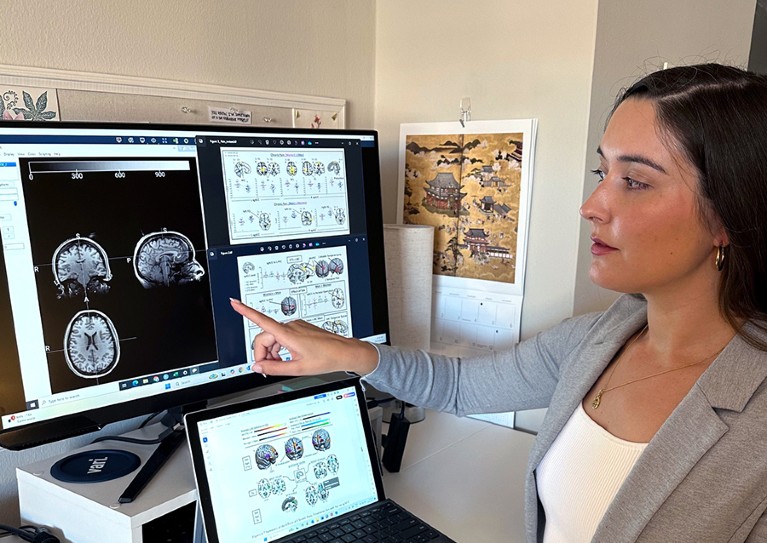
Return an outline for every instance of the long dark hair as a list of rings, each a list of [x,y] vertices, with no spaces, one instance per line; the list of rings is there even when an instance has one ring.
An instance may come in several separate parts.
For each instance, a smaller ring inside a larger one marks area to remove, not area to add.
[[[721,222],[729,238],[720,280],[719,308],[723,316],[747,342],[762,350],[767,350],[767,343],[741,324],[746,321],[767,332],[767,77],[734,67],[717,64],[702,64],[669,68],[647,75],[621,93],[614,108],[628,98],[648,99],[654,103],[658,122],[662,130],[670,136],[687,159],[696,167],[699,181],[699,204],[704,213],[708,210],[713,211]]]

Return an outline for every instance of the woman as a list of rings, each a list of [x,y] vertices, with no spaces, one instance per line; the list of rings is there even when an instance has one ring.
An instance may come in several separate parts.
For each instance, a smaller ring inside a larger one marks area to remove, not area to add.
[[[256,371],[274,375],[295,375],[344,370],[358,373],[377,388],[409,402],[461,415],[549,407],[531,453],[526,482],[526,525],[528,541],[668,542],[767,541],[767,283],[767,235],[767,136],[767,78],[718,64],[671,68],[646,76],[620,95],[597,152],[599,184],[580,210],[592,229],[590,277],[597,285],[624,293],[607,311],[573,318],[506,351],[468,360],[398,350],[334,336],[300,321],[279,324],[234,300],[233,308],[265,330],[255,341]],[[277,354],[282,346],[290,350],[293,360],[281,363]]]

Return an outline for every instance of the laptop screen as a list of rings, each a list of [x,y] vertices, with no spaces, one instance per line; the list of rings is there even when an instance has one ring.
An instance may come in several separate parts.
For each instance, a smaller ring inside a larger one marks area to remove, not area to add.
[[[187,415],[188,430],[199,494],[209,541],[241,541],[270,542],[374,502],[383,496],[375,453],[370,448],[371,438],[363,394],[357,380],[331,383]]]

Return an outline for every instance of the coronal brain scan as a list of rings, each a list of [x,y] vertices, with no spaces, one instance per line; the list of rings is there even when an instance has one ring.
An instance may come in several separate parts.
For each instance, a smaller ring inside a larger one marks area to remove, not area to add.
[[[277,451],[272,445],[265,444],[258,447],[255,454],[256,463],[258,468],[262,470],[268,469],[272,465],[276,463],[279,455]]]
[[[146,289],[181,285],[201,280],[205,273],[203,268],[195,258],[195,250],[189,238],[177,232],[165,230],[150,234],[141,238],[136,246],[134,254],[134,271],[139,281]]]
[[[318,277],[323,278],[328,276],[330,272],[329,266],[327,260],[318,260],[315,265],[315,272]]]
[[[54,282],[58,289],[58,298],[83,298],[87,302],[89,294],[103,294],[108,292],[110,288],[108,284],[112,277],[106,252],[99,244],[88,238],[83,238],[78,234],[73,238],[69,239],[60,244],[53,254],[52,265],[54,276]]]
[[[291,316],[296,313],[297,307],[297,302],[295,298],[291,296],[286,296],[281,302],[281,310],[283,314],[287,316]]]
[[[329,271],[336,274],[342,274],[344,267],[344,262],[339,258],[332,258],[329,264]]]
[[[96,378],[107,374],[114,369],[120,358],[119,338],[112,322],[104,313],[94,310],[85,310],[77,313],[70,322],[66,330],[64,340],[64,350],[66,361],[70,369],[80,377],[89,378]]]
[[[314,448],[318,451],[324,451],[329,449],[331,445],[331,439],[329,433],[323,429],[319,429],[314,432],[312,436],[312,444]]]
[[[304,450],[302,441],[298,438],[294,437],[287,440],[285,444],[285,450],[287,457],[291,460],[295,460],[300,459],[303,455]]]

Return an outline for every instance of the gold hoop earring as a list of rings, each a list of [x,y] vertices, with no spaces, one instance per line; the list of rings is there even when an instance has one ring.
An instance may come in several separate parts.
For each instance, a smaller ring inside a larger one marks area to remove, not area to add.
[[[717,252],[715,260],[715,264],[717,271],[721,272],[723,270],[725,261],[725,249],[723,245],[718,245]]]

